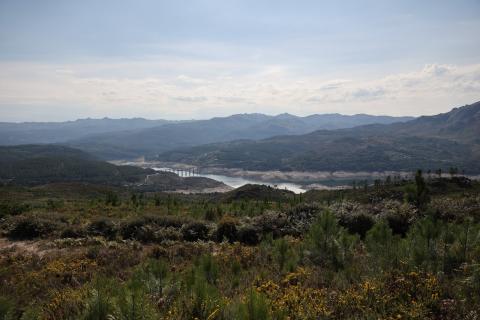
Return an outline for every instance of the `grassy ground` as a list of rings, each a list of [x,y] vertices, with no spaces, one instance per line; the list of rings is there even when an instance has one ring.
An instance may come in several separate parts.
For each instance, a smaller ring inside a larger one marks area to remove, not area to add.
[[[376,319],[477,319],[480,315],[480,184],[462,179],[430,179],[423,188],[421,182],[401,181],[351,190],[309,192],[301,196],[252,186],[226,194],[192,195],[177,195],[161,193],[135,193],[127,189],[87,184],[58,184],[29,188],[8,186],[0,188],[0,319],[343,319],[347,318]]]

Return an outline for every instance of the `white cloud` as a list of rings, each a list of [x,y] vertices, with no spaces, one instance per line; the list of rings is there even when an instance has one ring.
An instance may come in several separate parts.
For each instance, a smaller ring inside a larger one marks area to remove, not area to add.
[[[453,107],[480,100],[480,64],[462,65],[429,64],[410,72],[387,75],[379,78],[363,78],[358,75],[353,79],[330,79],[323,77],[309,77],[294,73],[288,66],[251,64],[239,71],[236,64],[202,62],[197,60],[179,61],[152,60],[140,62],[119,62],[72,65],[0,62],[0,121],[23,120],[47,120],[35,114],[35,118],[25,118],[27,113],[21,112],[21,108],[26,106],[45,110],[46,117],[56,112],[63,117],[73,118],[89,116],[142,116],[152,118],[204,118],[242,112],[251,112],[308,114],[330,112],[405,115],[433,114],[446,111]]]

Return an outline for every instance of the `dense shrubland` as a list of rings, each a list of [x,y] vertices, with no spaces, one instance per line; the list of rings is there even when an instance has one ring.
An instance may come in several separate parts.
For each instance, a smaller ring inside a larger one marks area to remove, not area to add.
[[[67,188],[3,188],[0,199],[2,244],[0,263],[0,319],[322,319],[326,318],[439,319],[477,319],[480,315],[480,184],[460,179],[425,179],[419,172],[415,180],[381,183],[365,188],[334,191],[312,191],[303,195],[277,194],[271,190],[266,194],[244,190],[239,195],[177,195],[157,193],[134,193],[120,188],[98,192],[88,196],[79,195]]]

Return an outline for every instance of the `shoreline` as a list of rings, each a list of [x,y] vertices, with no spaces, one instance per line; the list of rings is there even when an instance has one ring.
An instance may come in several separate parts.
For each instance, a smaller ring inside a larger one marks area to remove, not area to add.
[[[413,176],[413,172],[399,171],[383,171],[369,172],[363,171],[357,172],[345,171],[341,170],[332,172],[328,171],[286,171],[272,170],[264,171],[244,170],[240,168],[200,167],[188,164],[154,161],[138,161],[116,160],[110,162],[117,165],[131,165],[140,166],[145,168],[160,167],[166,167],[179,170],[185,170],[195,168],[199,168],[202,174],[224,175],[227,176],[258,180],[264,182],[275,183],[288,182],[301,184],[305,186],[319,182],[326,182],[330,180],[341,181],[346,181],[372,179],[383,179],[389,176],[399,176],[403,178],[408,178]]]

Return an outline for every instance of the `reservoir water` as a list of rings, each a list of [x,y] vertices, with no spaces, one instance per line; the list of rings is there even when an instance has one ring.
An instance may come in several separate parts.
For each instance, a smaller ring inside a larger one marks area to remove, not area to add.
[[[195,176],[205,177],[222,182],[225,184],[234,188],[237,188],[247,184],[257,184],[266,185],[280,189],[285,189],[297,193],[302,193],[306,191],[305,189],[302,189],[302,186],[297,184],[291,183],[285,183],[281,182],[275,183],[261,181],[259,180],[247,179],[240,177],[235,177],[213,174],[207,174],[195,173]],[[170,168],[165,168],[153,167],[154,170],[159,171],[166,171],[178,173],[181,176],[188,176],[188,172],[180,170],[173,170]]]

